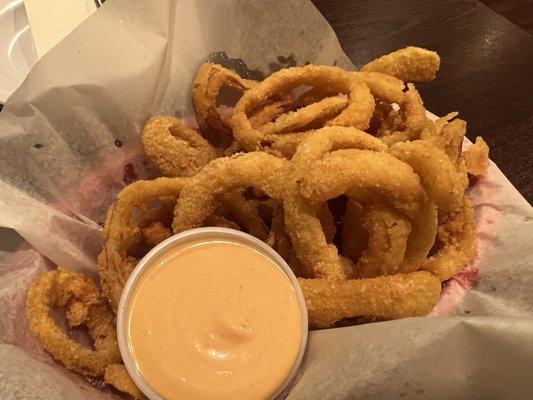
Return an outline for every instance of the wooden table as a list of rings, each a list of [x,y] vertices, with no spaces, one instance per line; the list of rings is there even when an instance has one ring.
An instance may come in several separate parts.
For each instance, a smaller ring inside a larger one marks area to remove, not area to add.
[[[454,1],[403,0],[399,1],[369,0],[313,0],[315,4],[332,25],[344,50],[355,65],[359,66],[378,56],[408,45],[416,45],[437,51],[442,58],[441,69],[435,82],[418,85],[427,109],[440,116],[452,111],[460,111],[460,117],[468,121],[468,137],[472,139],[481,134],[491,147],[490,156],[520,192],[533,204],[533,77],[533,37],[477,1],[458,0]]]

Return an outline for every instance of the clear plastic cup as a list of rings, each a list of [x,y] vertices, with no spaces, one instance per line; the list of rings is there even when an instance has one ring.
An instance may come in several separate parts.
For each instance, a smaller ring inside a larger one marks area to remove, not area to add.
[[[232,229],[217,227],[206,227],[186,231],[172,236],[155,247],[141,259],[128,278],[120,298],[117,315],[117,333],[120,352],[125,366],[129,374],[139,389],[151,400],[165,400],[152,389],[137,369],[128,341],[126,325],[128,319],[126,315],[131,295],[140,277],[151,265],[152,260],[172,247],[184,244],[190,241],[197,241],[203,239],[227,240],[248,245],[266,256],[278,266],[289,279],[296,292],[301,312],[301,343],[299,352],[290,374],[283,383],[273,394],[269,399],[273,400],[278,398],[289,386],[295,378],[301,364],[306,348],[308,332],[308,319],[306,303],[296,277],[288,265],[279,254],[264,242],[246,233]]]

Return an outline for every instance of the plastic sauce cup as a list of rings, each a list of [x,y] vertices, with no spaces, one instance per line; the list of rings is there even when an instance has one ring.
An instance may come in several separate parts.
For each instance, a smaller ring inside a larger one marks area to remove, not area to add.
[[[246,233],[231,229],[219,227],[206,227],[186,231],[172,236],[155,247],[141,259],[128,278],[120,298],[117,315],[117,332],[119,349],[125,366],[129,374],[139,389],[151,400],[165,400],[150,387],[141,374],[136,365],[133,354],[130,350],[127,326],[128,318],[128,308],[132,294],[138,281],[151,266],[151,262],[160,255],[174,247],[202,240],[225,240],[246,245],[261,253],[277,265],[289,280],[296,293],[301,312],[301,342],[299,352],[289,375],[277,390],[270,396],[270,400],[277,399],[289,386],[295,378],[301,364],[306,348],[308,332],[308,320],[307,309],[303,294],[296,277],[288,265],[279,254],[264,242]]]

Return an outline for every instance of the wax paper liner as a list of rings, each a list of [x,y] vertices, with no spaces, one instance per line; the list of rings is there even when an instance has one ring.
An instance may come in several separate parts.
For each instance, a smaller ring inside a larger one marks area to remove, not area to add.
[[[259,78],[281,68],[308,62],[354,68],[340,47],[330,26],[310,2],[302,0],[288,2],[236,1],[108,0],[103,7],[38,62],[0,114],[0,225],[17,231],[1,230],[0,243],[0,395],[2,399],[79,399],[118,398],[117,393],[67,371],[50,358],[29,331],[24,311],[27,286],[37,275],[57,264],[95,276],[95,258],[102,244],[101,227],[105,211],[117,192],[130,180],[154,177],[153,167],[147,163],[140,148],[139,133],[146,120],[153,114],[191,115],[191,83],[198,66],[209,57],[251,78]],[[287,397],[291,399],[393,398],[440,399],[526,399],[533,388],[531,378],[533,326],[532,259],[529,249],[532,235],[532,209],[492,163],[488,175],[471,190],[478,220],[479,258],[446,286],[442,300],[432,313],[434,317],[409,319],[312,332],[301,375]],[[369,60],[354,60],[357,66]]]

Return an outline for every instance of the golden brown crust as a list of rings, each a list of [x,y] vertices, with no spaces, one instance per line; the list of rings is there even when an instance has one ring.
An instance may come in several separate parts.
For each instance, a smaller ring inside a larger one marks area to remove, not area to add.
[[[272,93],[287,93],[298,86],[305,85],[320,87],[326,87],[333,91],[345,94],[348,98],[348,105],[334,118],[327,121],[327,125],[351,126],[361,129],[366,129],[372,116],[375,102],[366,83],[355,74],[348,72],[336,67],[308,65],[304,67],[294,67],[276,72],[245,93],[236,105],[232,119],[232,123],[235,139],[248,151],[261,150],[262,142],[265,137],[264,133],[252,126],[249,116],[253,109],[261,102],[267,100]]]
[[[208,128],[214,140],[219,145],[226,148],[232,140],[232,133],[228,123],[224,117],[218,112],[218,99],[220,91],[224,86],[237,91],[243,92],[249,89],[255,85],[254,81],[241,78],[238,74],[219,65],[211,63],[205,63],[198,70],[195,80],[192,94],[197,120],[200,126]]]
[[[459,213],[451,217],[446,221],[439,225],[437,237],[437,242],[440,248],[436,254],[430,257],[421,265],[421,269],[432,273],[438,277],[443,281],[450,279],[475,257],[476,251],[475,220],[474,210],[472,202],[466,195],[463,201],[462,208]]]
[[[327,328],[344,318],[351,318],[359,316],[380,317],[387,319],[392,319],[426,315],[438,300],[441,289],[441,284],[438,278],[428,272],[415,272],[408,274],[399,274],[368,279],[334,281],[325,279],[298,279],[307,303],[310,326],[316,328]]]
[[[67,368],[84,375],[97,376],[103,375],[105,367],[111,363],[120,362],[121,358],[119,353],[113,315],[105,304],[101,302],[98,289],[92,280],[82,275],[59,268],[43,275],[33,282],[28,292],[26,307],[26,312],[31,330],[36,335],[43,346],[55,359],[63,363]],[[52,307],[64,307],[70,328],[81,325],[87,326],[90,335],[94,341],[94,350],[90,349],[70,338],[59,327],[51,317],[50,312]]]
[[[378,72],[391,75],[405,82],[426,82],[435,79],[440,66],[440,58],[436,52],[416,47],[408,47],[398,50],[380,57],[364,65],[361,70],[365,72]]]
[[[481,137],[477,136],[475,142],[463,155],[466,165],[467,172],[472,175],[479,176],[485,176],[487,172],[488,168],[489,154],[489,148],[485,141]]]
[[[104,381],[108,384],[113,386],[120,391],[128,394],[136,399],[144,399],[146,398],[139,388],[135,384],[131,378],[123,364],[111,364],[106,367],[104,375]]]
[[[123,286],[138,261],[130,251],[144,240],[143,229],[147,228],[157,221],[166,226],[170,226],[173,210],[178,196],[185,182],[183,178],[159,178],[151,181],[137,181],[127,186],[118,194],[116,202],[108,211],[104,232],[106,241],[98,260],[102,291],[114,311],[116,311]]]
[[[142,132],[142,140],[145,152],[151,160],[165,176],[174,177],[183,177],[192,176],[211,160],[221,155],[221,152],[213,147],[202,137],[200,133],[186,126],[184,122],[176,118],[168,116],[156,116],[149,119]]]

